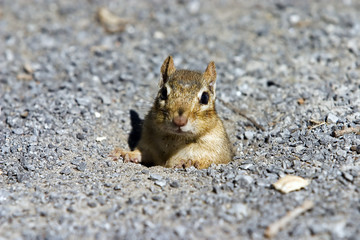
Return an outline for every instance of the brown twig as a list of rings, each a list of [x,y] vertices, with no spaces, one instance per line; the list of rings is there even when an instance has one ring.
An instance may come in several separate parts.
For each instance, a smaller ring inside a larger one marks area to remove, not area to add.
[[[274,126],[275,126],[280,119],[281,118],[285,115],[284,113],[280,113],[273,121],[269,123],[269,126],[273,127]]]
[[[313,125],[311,126],[309,126],[308,129],[313,129],[323,125],[327,123],[324,121],[319,121],[311,119],[310,118],[309,123]]]
[[[354,133],[358,135],[360,135],[360,127],[348,127],[350,128],[346,128],[341,130],[337,130],[333,132],[333,136],[335,137],[339,137],[345,135],[345,134]]]
[[[263,131],[265,131],[264,127],[263,127],[259,124],[253,119],[247,116],[245,113],[231,105],[230,103],[226,102],[219,98],[217,99],[225,106],[234,112],[238,114],[243,117],[249,121],[257,128]]]
[[[270,238],[274,237],[279,231],[287,225],[287,224],[298,216],[314,207],[314,203],[311,201],[307,200],[300,206],[290,211],[283,217],[268,226],[264,233],[265,237]]]

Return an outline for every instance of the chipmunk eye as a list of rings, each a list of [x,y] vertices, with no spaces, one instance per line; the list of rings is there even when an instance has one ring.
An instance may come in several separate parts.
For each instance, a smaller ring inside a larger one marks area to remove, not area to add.
[[[168,88],[164,87],[160,90],[160,99],[163,100],[167,100],[167,89]]]
[[[208,104],[209,98],[209,94],[207,92],[203,92],[201,96],[200,103],[205,105]]]

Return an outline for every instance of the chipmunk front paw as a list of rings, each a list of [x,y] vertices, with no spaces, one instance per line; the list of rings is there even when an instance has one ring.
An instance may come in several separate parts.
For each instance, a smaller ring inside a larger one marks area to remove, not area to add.
[[[119,160],[119,158],[122,158],[124,163],[131,162],[136,163],[140,163],[141,161],[141,153],[139,150],[129,151],[124,150],[119,148],[115,148],[109,155],[109,157],[110,157],[115,161]]]

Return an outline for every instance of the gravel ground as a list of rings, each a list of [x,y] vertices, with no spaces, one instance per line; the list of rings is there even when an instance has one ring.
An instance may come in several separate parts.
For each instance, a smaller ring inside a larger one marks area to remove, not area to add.
[[[314,207],[287,223],[274,239],[360,239],[360,135],[350,133],[338,136],[336,130],[360,127],[360,2],[355,0],[303,1],[160,1],[89,1],[1,0],[0,8],[0,239],[262,239],[267,227],[307,200],[314,202]],[[191,168],[185,170],[169,169],[113,161],[106,156],[115,146],[128,148],[127,140],[131,129],[130,110],[136,111],[142,119],[151,105],[156,92],[161,64],[169,54],[173,55],[177,67],[204,70],[210,60],[216,61],[218,73],[217,95],[261,124],[266,130],[258,130],[247,120],[218,102],[217,109],[224,122],[236,152],[233,162],[203,170]],[[96,19],[97,8],[104,6],[128,22],[124,31],[108,34]],[[299,191],[283,194],[273,188],[272,184],[287,173],[311,179],[310,185]]]

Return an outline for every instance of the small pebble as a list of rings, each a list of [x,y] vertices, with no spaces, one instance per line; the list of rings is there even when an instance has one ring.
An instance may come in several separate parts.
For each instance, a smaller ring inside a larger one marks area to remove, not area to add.
[[[150,174],[150,175],[149,179],[153,181],[162,180],[163,178],[161,175],[157,174]]]
[[[74,213],[75,211],[74,207],[71,205],[69,207],[68,206],[66,210],[70,213]]]
[[[84,140],[85,138],[84,134],[80,133],[77,133],[76,136],[79,140]]]
[[[85,171],[86,167],[86,162],[80,162],[78,166],[75,168],[80,171]]]
[[[186,238],[186,236],[187,228],[185,226],[179,225],[175,227],[174,230],[176,234],[177,235],[181,238]]]
[[[247,140],[252,140],[254,136],[255,133],[251,131],[245,131],[244,135]]]
[[[17,128],[13,130],[13,134],[14,133],[18,135],[22,135],[24,132],[25,131],[21,128]]]
[[[154,184],[158,186],[162,187],[166,186],[166,180],[156,180]]]
[[[163,198],[161,196],[157,195],[153,196],[152,195],[152,200],[157,201],[161,201]]]
[[[92,201],[89,201],[87,204],[89,207],[94,208],[97,206],[96,202]]]
[[[179,182],[177,181],[172,181],[170,184],[171,187],[175,188],[179,188],[180,186]]]
[[[329,123],[337,123],[339,119],[338,117],[331,113],[329,113],[326,118],[326,122]]]
[[[96,141],[99,142],[103,141],[107,139],[107,137],[103,136],[105,137],[98,137],[97,136]]]
[[[249,169],[249,170],[253,169],[254,165],[255,164],[248,163],[250,164],[246,164],[240,165],[241,170],[242,169],[247,170]]]
[[[27,118],[29,114],[29,111],[24,111],[19,115],[23,118]]]
[[[347,181],[352,182],[353,182],[354,178],[350,173],[346,172],[342,172],[342,175]]]
[[[102,115],[98,112],[95,112],[94,114],[96,118],[100,118],[101,116]]]
[[[61,170],[60,173],[64,175],[69,175],[71,172],[71,170],[69,166],[67,166]]]
[[[105,197],[103,196],[99,196],[98,198],[97,196],[97,201],[98,201],[100,205],[105,205],[106,201]]]

